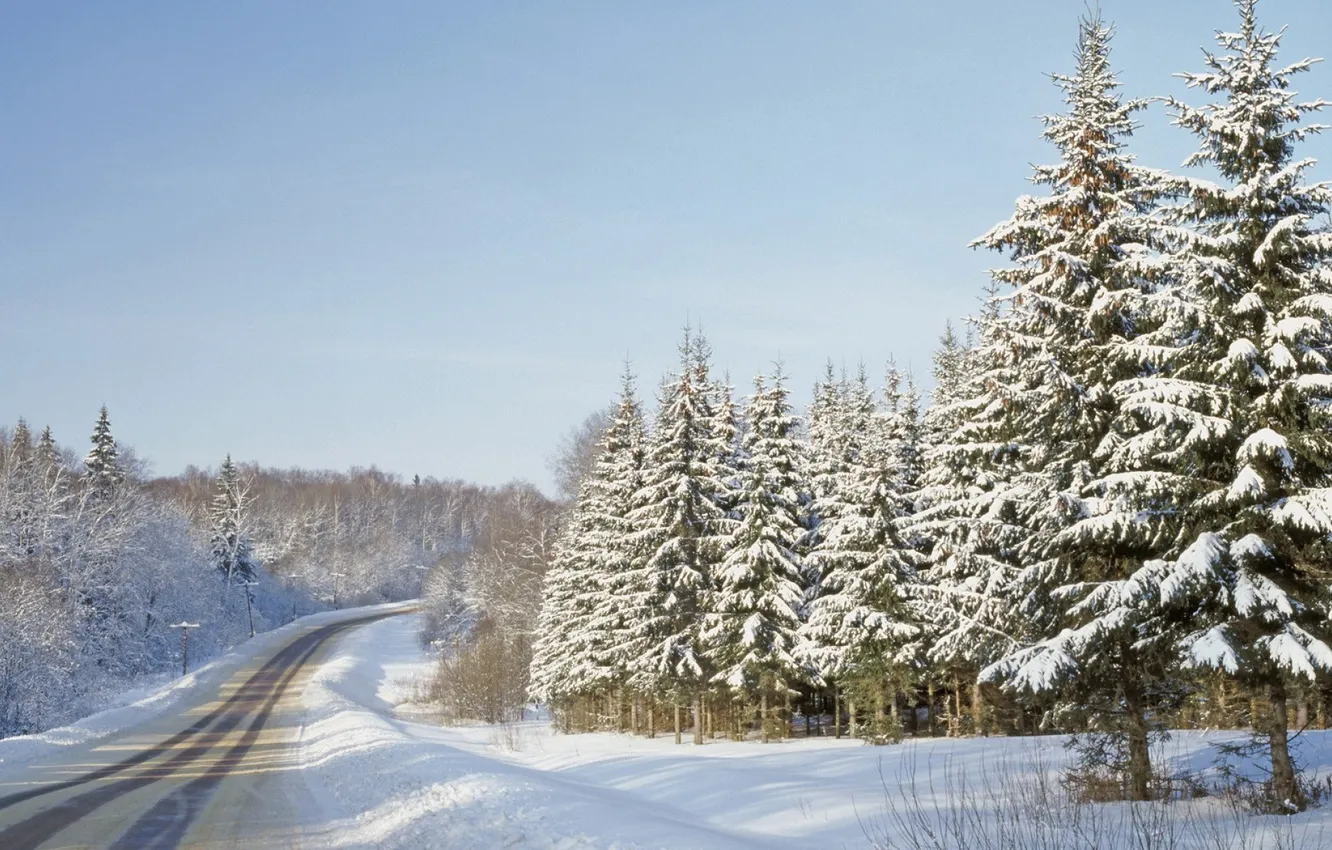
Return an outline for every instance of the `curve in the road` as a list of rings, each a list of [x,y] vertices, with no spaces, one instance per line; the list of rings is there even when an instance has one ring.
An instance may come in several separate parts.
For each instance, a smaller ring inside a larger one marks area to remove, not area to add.
[[[8,850],[34,850],[61,830],[116,799],[148,785],[170,778],[211,752],[223,738],[259,708],[245,735],[200,775],[166,796],[141,816],[114,846],[120,850],[176,847],[218,783],[242,761],[254,745],[273,710],[304,665],[322,644],[341,632],[395,614],[382,614],[325,626],[300,637],[279,651],[227,700],[191,726],[155,746],[120,761],[72,779],[0,798],[0,810],[32,798],[108,778],[143,764],[188,742],[186,747],[161,764],[151,765],[135,775],[70,797],[0,831],[0,846]]]

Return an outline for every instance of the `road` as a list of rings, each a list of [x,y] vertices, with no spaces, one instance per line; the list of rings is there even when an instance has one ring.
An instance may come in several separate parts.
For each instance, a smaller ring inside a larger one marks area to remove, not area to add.
[[[166,850],[170,848],[301,847],[314,838],[301,818],[318,809],[305,783],[291,780],[299,766],[297,745],[302,721],[301,691],[335,639],[350,630],[404,611],[395,611],[306,629],[284,645],[244,667],[203,700],[62,759],[32,765],[17,778],[0,783],[0,848],[7,850],[56,850],[60,848],[110,848],[114,850]]]

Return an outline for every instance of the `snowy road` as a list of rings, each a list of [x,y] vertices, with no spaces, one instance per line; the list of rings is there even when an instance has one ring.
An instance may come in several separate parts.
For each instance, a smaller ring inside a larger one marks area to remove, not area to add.
[[[8,850],[89,847],[142,850],[149,848],[299,846],[314,807],[304,783],[293,779],[300,764],[299,737],[304,715],[300,697],[311,676],[338,635],[395,613],[381,613],[296,629],[271,652],[258,655],[214,688],[202,688],[187,705],[99,742],[96,746],[59,749],[0,781],[0,846]]]

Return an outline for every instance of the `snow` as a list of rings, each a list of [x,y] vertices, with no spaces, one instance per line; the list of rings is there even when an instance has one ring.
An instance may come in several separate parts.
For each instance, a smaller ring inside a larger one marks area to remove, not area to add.
[[[1264,458],[1274,461],[1286,470],[1292,469],[1294,465],[1286,439],[1271,428],[1264,427],[1256,431],[1244,440],[1237,453],[1237,459],[1242,463],[1250,463],[1257,458]]]
[[[299,819],[309,829],[301,844],[311,850],[532,848],[539,850],[790,850],[794,848],[866,848],[871,835],[892,829],[887,802],[915,792],[929,810],[948,811],[947,789],[961,775],[999,797],[1040,776],[1053,776],[1070,764],[1065,737],[918,739],[893,747],[871,747],[854,740],[800,739],[774,744],[711,741],[703,746],[675,745],[670,735],[652,739],[616,734],[561,735],[541,718],[504,726],[438,727],[413,700],[431,664],[418,639],[420,615],[404,615],[369,624],[338,638],[301,693],[302,729],[297,747],[301,769],[286,778],[310,793],[289,795],[308,802]],[[136,705],[139,718],[185,703],[190,691],[205,691],[243,663],[276,648],[282,637],[268,634]],[[1245,733],[1176,732],[1159,756],[1175,771],[1206,772],[1216,758],[1215,743],[1241,741]],[[1332,762],[1332,733],[1306,732],[1294,741],[1301,762],[1326,775]],[[109,711],[56,734],[82,730],[83,740],[135,722],[134,716]],[[1224,803],[1203,801],[1176,809],[1231,824]],[[1304,830],[1332,827],[1332,810],[1316,810],[1290,820]],[[367,608],[306,617],[297,628],[364,614]],[[1262,833],[1273,820],[1248,819],[1246,829]],[[1240,771],[1261,778],[1261,766],[1244,763]]]
[[[777,744],[713,741],[701,746],[674,744],[671,735],[653,739],[610,733],[562,735],[541,718],[507,726],[438,727],[420,720],[413,706],[392,707],[412,698],[416,681],[429,669],[414,634],[414,617],[400,617],[369,625],[344,639],[304,692],[308,713],[302,771],[328,809],[329,848],[528,848],[568,850],[697,849],[867,848],[869,833],[887,826],[885,791],[896,799],[912,781],[928,807],[941,802],[949,777],[966,773],[974,784],[988,781],[1001,790],[1039,772],[1057,772],[1070,764],[1065,737],[915,740],[893,747],[871,747],[854,740],[798,739]],[[1211,744],[1241,740],[1244,733],[1176,732],[1161,754],[1176,770],[1198,772],[1210,769],[1217,755]],[[1332,733],[1307,732],[1296,741],[1303,762],[1327,772],[1332,750]],[[1320,811],[1297,816],[1302,826],[1332,825],[1332,818]],[[1231,818],[1219,804],[1203,803],[1198,811],[1209,817]],[[1241,772],[1260,775],[1261,768],[1240,764]],[[1251,829],[1264,830],[1264,819],[1254,819]]]
[[[72,747],[93,745],[108,737],[122,733],[184,705],[204,693],[213,692],[248,662],[278,649],[301,631],[363,616],[368,613],[397,610],[416,603],[391,603],[385,605],[325,612],[300,618],[286,625],[258,635],[183,676],[164,674],[152,677],[113,701],[120,704],[89,716],[75,723],[34,735],[17,736],[0,740],[0,773],[8,773],[40,759],[47,759]]]

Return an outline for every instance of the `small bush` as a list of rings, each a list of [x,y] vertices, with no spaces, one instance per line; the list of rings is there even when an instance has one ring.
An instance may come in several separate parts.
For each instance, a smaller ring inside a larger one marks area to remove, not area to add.
[[[509,637],[484,621],[474,631],[470,640],[445,647],[429,689],[429,700],[439,706],[445,722],[511,723],[522,719],[526,700],[530,646],[525,637]]]

